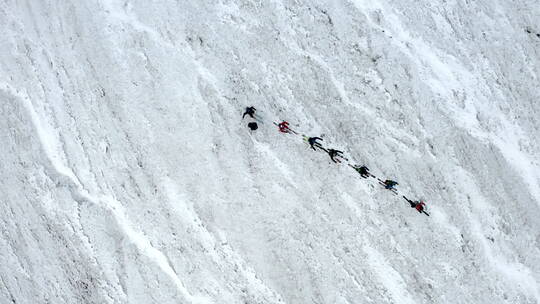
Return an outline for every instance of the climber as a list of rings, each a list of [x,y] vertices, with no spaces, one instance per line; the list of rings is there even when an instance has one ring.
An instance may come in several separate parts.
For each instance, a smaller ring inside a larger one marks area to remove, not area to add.
[[[338,159],[340,158],[336,158],[334,157],[339,157],[344,159],[346,160],[346,158],[345,158],[341,155],[343,152],[338,150],[332,149],[328,149],[327,152],[334,163],[340,163],[342,162]]]
[[[416,201],[415,204],[411,204],[411,207],[414,208],[420,213],[424,212],[424,209],[426,205],[423,201]]]
[[[282,121],[282,122],[278,124],[279,131],[283,133],[288,133],[290,132],[289,123],[286,121]]]
[[[384,181],[383,184],[384,185],[386,189],[391,190],[397,190],[393,187],[399,184],[395,181],[391,180],[389,180],[388,179]]]
[[[316,140],[323,140],[322,138],[318,137],[308,137],[310,138],[305,137],[313,150],[316,151],[316,149],[315,147],[322,149],[324,149],[322,145]]]
[[[350,166],[354,169],[364,178],[367,178],[372,175],[369,172],[369,168],[368,168],[365,166],[360,166],[356,165],[354,166]]]
[[[417,201],[419,200],[413,201],[404,196],[401,196],[410,204],[411,208],[415,208],[419,213],[423,213],[429,216],[429,214],[425,211],[426,205],[423,201]]]
[[[246,109],[242,117],[243,120],[246,115],[249,115],[250,117],[255,119],[254,115],[255,115],[256,108],[255,108],[252,106],[248,107],[246,107]]]

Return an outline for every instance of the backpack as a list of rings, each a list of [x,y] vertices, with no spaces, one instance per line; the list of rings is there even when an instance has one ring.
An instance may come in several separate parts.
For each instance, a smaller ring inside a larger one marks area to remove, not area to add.
[[[249,122],[247,126],[253,131],[258,129],[258,126],[256,122]]]

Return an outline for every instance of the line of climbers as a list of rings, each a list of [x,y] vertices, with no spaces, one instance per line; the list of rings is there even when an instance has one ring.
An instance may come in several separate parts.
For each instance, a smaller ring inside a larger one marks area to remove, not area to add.
[[[301,135],[306,143],[307,142],[314,151],[321,150],[327,153],[332,161],[335,163],[342,163],[342,161],[346,161],[348,166],[352,168],[359,173],[361,177],[366,179],[370,177],[378,180],[378,181],[385,189],[389,190],[396,195],[399,195],[397,189],[394,187],[398,185],[398,182],[389,179],[383,180],[369,172],[369,168],[364,165],[361,166],[348,164],[349,160],[343,156],[343,152],[335,149],[326,149],[319,141],[323,141],[323,139],[319,137],[309,137],[303,134]],[[262,123],[261,117],[256,114],[256,108],[250,106],[245,109],[242,119],[247,115],[255,121],[248,122],[248,128],[253,131],[258,130],[258,122]],[[423,213],[428,216],[430,215],[426,211],[426,204],[421,200],[411,200],[402,194],[402,198],[410,204],[410,207],[416,209],[419,213]],[[301,134],[292,129],[287,121],[283,121],[279,123],[273,122],[278,128],[279,132],[297,135]]]

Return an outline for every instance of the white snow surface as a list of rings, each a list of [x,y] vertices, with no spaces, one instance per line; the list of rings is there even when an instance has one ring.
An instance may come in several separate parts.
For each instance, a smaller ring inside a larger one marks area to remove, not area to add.
[[[0,2],[0,270],[0,303],[295,303],[540,303],[540,6],[538,0],[444,0],[422,1],[374,0],[215,0],[177,1],[118,0],[7,0]],[[324,136],[323,145],[343,150],[353,164],[366,164],[376,176],[398,180],[400,194],[428,202],[430,217],[417,213],[405,200],[384,189],[373,179],[364,180],[346,165],[334,165],[326,154],[312,151],[300,136],[281,134],[271,122],[286,120],[303,135]],[[241,116],[246,106],[254,105],[263,120],[256,132],[250,132]]]

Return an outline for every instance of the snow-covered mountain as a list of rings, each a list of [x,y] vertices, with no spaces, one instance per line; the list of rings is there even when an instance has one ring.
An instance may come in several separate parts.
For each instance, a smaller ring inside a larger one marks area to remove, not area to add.
[[[399,1],[381,0],[318,1],[286,0],[258,1],[7,0],[0,3],[0,233],[0,303],[471,303],[540,303],[540,6],[537,0],[472,0]],[[398,180],[400,197],[384,189],[373,179],[363,179],[345,164],[335,165],[325,153],[312,151],[300,136],[279,133],[273,123],[286,119],[300,134],[323,137],[323,146],[343,150],[352,164],[366,164],[377,177]],[[241,116],[248,105],[255,105],[262,120],[257,131],[250,132]],[[427,201],[430,217],[415,211],[400,195]]]

